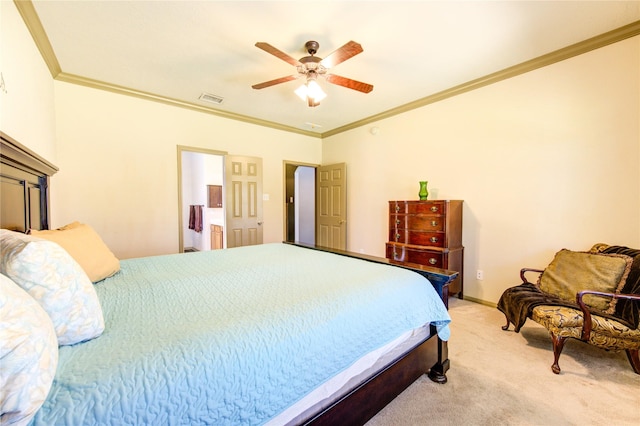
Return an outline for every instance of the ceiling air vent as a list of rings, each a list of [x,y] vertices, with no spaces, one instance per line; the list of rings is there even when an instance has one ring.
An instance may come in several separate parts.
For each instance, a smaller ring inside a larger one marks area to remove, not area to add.
[[[221,104],[223,102],[223,98],[219,96],[207,93],[202,93],[199,98],[199,99],[203,101],[217,104]]]

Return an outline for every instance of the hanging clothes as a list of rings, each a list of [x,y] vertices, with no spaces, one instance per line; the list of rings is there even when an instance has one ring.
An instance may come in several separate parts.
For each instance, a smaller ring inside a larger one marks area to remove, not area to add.
[[[188,228],[193,230],[198,233],[202,232],[203,226],[203,205],[191,205],[190,208],[189,220],[189,224]]]

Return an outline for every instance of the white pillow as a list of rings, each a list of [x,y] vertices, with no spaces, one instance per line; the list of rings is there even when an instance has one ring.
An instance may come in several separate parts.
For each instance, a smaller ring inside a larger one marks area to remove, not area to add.
[[[58,344],[54,328],[50,318],[40,305],[26,292],[4,275],[0,274],[0,424],[27,424],[44,402],[51,388],[58,362]]]
[[[104,321],[102,311],[97,294],[90,280],[80,266],[63,248],[53,242],[7,230],[0,230],[0,239],[1,253],[0,271],[29,293],[44,309],[52,320],[60,345],[70,345],[94,338],[103,333]]]

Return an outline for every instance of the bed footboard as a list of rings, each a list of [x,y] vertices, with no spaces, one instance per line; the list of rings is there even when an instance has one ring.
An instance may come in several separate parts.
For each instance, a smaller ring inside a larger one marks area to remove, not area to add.
[[[344,425],[361,425],[365,423],[422,375],[426,373],[432,381],[443,384],[447,382],[446,373],[450,367],[447,342],[440,339],[437,335],[435,326],[431,326],[431,336],[420,344],[397,359],[383,370],[378,373],[352,391],[333,405],[309,420],[304,424],[323,425],[339,424]],[[373,262],[391,265],[415,271],[429,280],[448,309],[448,284],[458,276],[458,272],[409,263],[399,262],[388,259],[318,246],[299,243],[283,242],[305,248],[323,251]]]

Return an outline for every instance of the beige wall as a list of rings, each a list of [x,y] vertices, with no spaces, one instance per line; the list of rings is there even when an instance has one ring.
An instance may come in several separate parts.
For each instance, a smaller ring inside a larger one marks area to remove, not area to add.
[[[75,220],[84,221],[93,225],[118,257],[123,258],[178,252],[177,145],[225,151],[231,154],[258,156],[263,158],[263,191],[270,199],[264,202],[264,242],[274,242],[283,240],[283,160],[316,163],[321,161],[321,141],[317,138],[275,130],[180,108],[62,82],[55,82],[57,121],[57,166],[61,169],[55,177],[52,193],[53,227]]]
[[[177,252],[178,248],[177,144],[262,157],[264,169],[264,192],[269,194],[270,200],[264,202],[264,238],[266,242],[281,241],[283,236],[283,206],[282,181],[284,160],[318,164],[321,160],[321,141],[317,139],[124,96],[54,81],[13,2],[1,1],[1,69],[7,92],[0,92],[0,130],[59,167],[61,171],[52,178],[52,226],[57,227],[74,220],[85,221],[95,228],[119,258]]]
[[[495,303],[504,288],[517,283],[521,266],[544,267],[559,248],[585,249],[597,241],[640,246],[640,42],[639,36],[530,73],[329,138],[323,141],[160,104],[60,82],[54,83],[12,2],[1,2],[2,72],[8,93],[1,92],[0,129],[61,168],[52,181],[52,226],[58,226],[77,219],[92,224],[120,258],[175,252],[178,245],[177,144],[258,156],[264,158],[265,188],[271,199],[265,203],[265,242],[282,240],[282,160],[310,163],[346,162],[348,170],[349,220],[348,249],[382,256],[387,235],[387,200],[417,198],[418,180],[427,179],[433,197],[464,200],[465,287],[467,296]],[[484,282],[475,281],[475,270],[484,270]],[[375,124],[381,130],[375,137],[369,131]]]
[[[56,160],[55,145],[55,119],[53,79],[20,15],[12,1],[0,1],[0,69],[6,90],[0,90],[0,130],[28,147],[47,160],[55,164]]]
[[[431,194],[438,199],[464,199],[465,295],[495,303],[505,288],[518,283],[520,267],[545,267],[559,248],[583,250],[598,242],[640,246],[640,135],[639,127],[640,71],[640,36],[465,94],[323,140],[323,162],[346,162],[348,181],[348,249],[383,256],[387,232],[387,200],[417,198],[418,180],[428,180]],[[477,269],[484,270],[484,281],[476,281]],[[380,130],[376,136],[369,131],[374,125]]]

